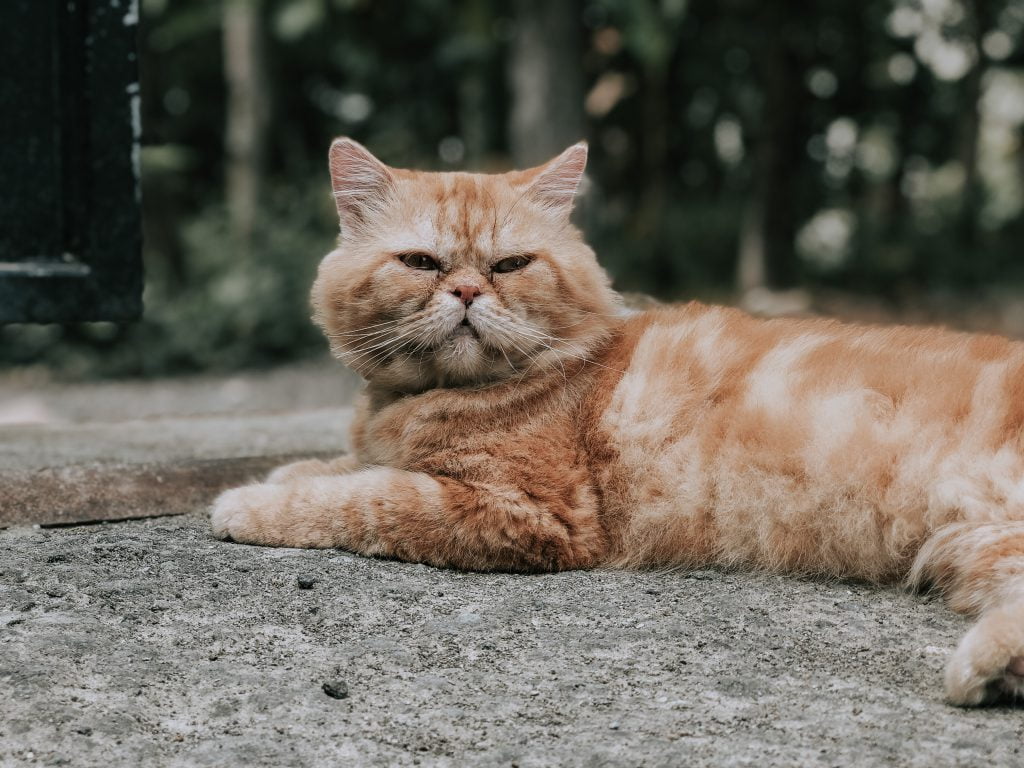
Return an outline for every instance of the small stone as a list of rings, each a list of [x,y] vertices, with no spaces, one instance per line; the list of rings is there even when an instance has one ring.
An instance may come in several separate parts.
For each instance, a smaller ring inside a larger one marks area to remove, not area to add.
[[[308,590],[312,588],[316,582],[316,579],[314,577],[306,575],[301,575],[297,577],[297,582],[300,589]]]
[[[610,730],[617,730],[621,727],[620,726],[619,722],[615,721],[610,724],[609,727]]]
[[[322,689],[325,694],[334,699],[344,699],[348,697],[349,693],[347,683],[343,681],[338,680],[334,681],[323,682]]]

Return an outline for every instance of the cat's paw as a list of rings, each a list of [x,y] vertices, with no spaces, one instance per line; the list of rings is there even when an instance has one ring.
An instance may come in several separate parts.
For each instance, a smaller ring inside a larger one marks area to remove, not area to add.
[[[1000,701],[1024,701],[1024,602],[1015,602],[986,612],[964,637],[947,664],[945,682],[947,698],[951,703],[961,706],[973,706]]]
[[[328,476],[342,474],[355,471],[362,465],[352,456],[343,456],[326,462],[318,459],[302,460],[283,465],[271,471],[264,482],[270,484],[281,484],[303,478]]]
[[[281,484],[299,478],[318,476],[330,474],[328,464],[318,459],[311,459],[298,461],[280,466],[271,471],[264,482],[268,484]]]
[[[285,513],[287,491],[280,485],[256,484],[238,488],[224,492],[214,501],[210,515],[212,529],[215,536],[243,543],[281,545],[277,522]]]

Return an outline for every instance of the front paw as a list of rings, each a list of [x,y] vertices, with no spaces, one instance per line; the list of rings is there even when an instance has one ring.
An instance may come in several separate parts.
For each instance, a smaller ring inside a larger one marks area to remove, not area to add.
[[[213,503],[210,516],[214,535],[220,538],[233,540],[237,542],[281,546],[280,523],[286,513],[286,502],[287,492],[281,485],[255,484],[223,492]]]
[[[282,484],[298,478],[321,476],[330,474],[328,466],[325,462],[318,459],[302,460],[283,465],[272,470],[264,482],[268,484]]]
[[[299,479],[340,475],[356,471],[361,465],[353,455],[345,455],[329,461],[324,461],[317,459],[302,460],[283,465],[273,470],[263,482],[271,484],[283,484]]]

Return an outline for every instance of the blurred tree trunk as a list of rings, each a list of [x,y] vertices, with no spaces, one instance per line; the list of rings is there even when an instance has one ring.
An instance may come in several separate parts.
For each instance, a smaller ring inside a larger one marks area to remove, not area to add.
[[[908,170],[908,160],[915,152],[915,146],[921,126],[930,120],[928,105],[929,85],[923,77],[918,76],[910,83],[901,87],[895,111],[898,127],[895,138],[897,148],[896,167],[892,175],[884,182],[885,188],[883,203],[880,207],[879,240],[881,250],[896,256],[896,261],[908,268],[913,266],[913,255],[912,238],[909,233],[913,228],[913,212],[910,199],[904,188]]]
[[[223,58],[228,97],[225,134],[226,164],[226,200],[232,236],[240,255],[246,255],[251,250],[261,191],[264,158],[270,110],[267,89],[262,0],[226,0],[223,21]]]
[[[142,210],[142,224],[143,240],[146,245],[144,256],[148,279],[154,270],[159,270],[160,276],[169,287],[175,290],[183,288],[188,282],[188,267],[181,235],[181,218],[189,198],[188,191],[180,181],[180,175],[163,168],[148,168],[141,178],[142,195],[146,203]]]
[[[664,229],[663,222],[667,207],[666,202],[669,193],[667,176],[671,173],[668,161],[668,106],[671,102],[671,95],[668,90],[668,74],[664,63],[660,66],[647,66],[644,71],[642,101],[644,133],[639,139],[644,182],[639,198],[640,203],[635,214],[635,234],[641,240],[654,246],[650,254],[650,279],[653,285],[664,287],[675,285],[677,281],[676,262],[681,256],[674,244],[659,236]]]
[[[873,29],[869,17],[873,10],[871,2],[862,4],[843,4],[839,18],[846,33],[844,44],[848,49],[845,68],[838,68],[839,82],[869,83],[870,51]],[[854,238],[850,270],[853,274],[863,267],[866,255],[877,240],[879,188],[868,183],[866,175],[855,170],[851,175],[847,187],[852,209],[857,219],[857,231]],[[862,126],[865,119],[872,112],[867,88],[861,87],[854,89],[838,89],[835,100],[837,111],[841,114],[854,116]]]
[[[636,25],[637,33],[629,48],[640,62],[642,75],[639,94],[642,132],[636,137],[639,150],[639,169],[642,186],[633,220],[633,234],[647,253],[637,258],[648,260],[648,279],[652,285],[665,289],[679,284],[681,259],[686,258],[668,233],[672,230],[665,219],[671,209],[668,203],[672,189],[672,183],[678,176],[678,165],[672,163],[670,148],[670,129],[673,123],[673,108],[676,102],[672,76],[677,53],[680,49],[680,31],[688,13],[685,5],[671,9],[668,4],[653,0],[638,0],[630,3],[631,24]]]
[[[958,232],[962,244],[969,247],[976,245],[977,237],[978,211],[981,197],[978,163],[980,136],[980,102],[986,65],[982,44],[982,39],[992,22],[991,0],[964,0],[965,19],[976,51],[975,61],[963,79],[961,87],[963,109],[959,129],[960,150],[959,158],[964,170],[964,179],[959,211]]]
[[[785,289],[793,286],[796,278],[794,242],[797,224],[797,184],[804,161],[808,136],[805,120],[807,96],[804,81],[804,67],[794,39],[800,26],[813,17],[801,2],[788,3],[778,0],[764,3],[757,21],[763,43],[754,53],[754,62],[760,74],[763,99],[760,124],[753,133],[753,192],[746,207],[740,238],[737,271],[738,288],[744,293],[755,288]]]
[[[489,71],[480,60],[473,65],[464,67],[460,77],[458,119],[465,150],[464,162],[467,167],[480,168],[487,147],[489,110],[487,100]],[[470,0],[461,5],[461,25],[476,47],[486,49],[489,45],[492,19],[489,6],[484,0]]]
[[[510,47],[508,74],[512,99],[509,128],[509,138],[514,162],[520,167],[542,163],[584,137],[582,63],[582,10],[580,0],[515,0],[513,7],[516,31]]]

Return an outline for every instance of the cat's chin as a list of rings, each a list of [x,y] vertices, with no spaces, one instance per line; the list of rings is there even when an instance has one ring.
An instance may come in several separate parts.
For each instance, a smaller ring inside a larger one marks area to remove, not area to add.
[[[414,393],[442,387],[459,387],[480,385],[500,380],[508,375],[494,360],[474,331],[467,329],[453,333],[431,349],[415,356],[399,356],[378,366],[371,366],[365,371],[356,370],[372,385],[400,392]]]
[[[435,352],[435,364],[445,376],[454,380],[465,381],[474,381],[487,374],[492,367],[492,361],[480,339],[476,331],[469,326],[460,325],[452,333],[441,348]]]

